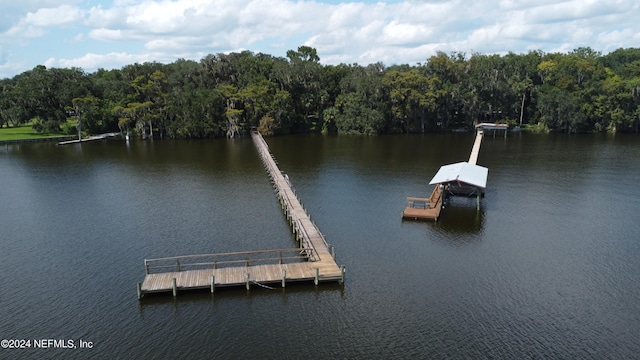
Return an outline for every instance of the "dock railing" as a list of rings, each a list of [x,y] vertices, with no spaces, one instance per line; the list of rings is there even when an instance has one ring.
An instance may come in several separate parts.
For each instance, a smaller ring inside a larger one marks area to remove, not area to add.
[[[345,265],[338,266],[336,262],[335,249],[327,243],[325,238],[300,201],[286,174],[280,171],[265,141],[259,133],[252,131],[252,136],[268,174],[273,184],[284,213],[299,247],[291,249],[270,250],[178,256],[144,260],[146,276],[143,282],[138,284],[138,299],[147,293],[171,291],[175,297],[179,290],[210,287],[212,294],[217,286],[245,286],[249,291],[251,282],[273,283],[278,281],[285,287],[285,282],[313,280],[317,286],[319,282],[332,281],[344,282]]]
[[[178,256],[144,260],[146,274],[161,272],[173,271],[178,272],[190,270],[215,269],[227,267],[247,266],[270,264],[283,264],[310,261],[317,257],[315,249],[311,248],[301,248],[237,252],[213,254],[205,254]]]

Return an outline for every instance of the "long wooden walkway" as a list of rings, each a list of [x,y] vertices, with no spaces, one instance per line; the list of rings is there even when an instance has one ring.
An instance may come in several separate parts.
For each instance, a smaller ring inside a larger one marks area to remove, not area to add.
[[[287,176],[280,171],[263,138],[258,132],[252,132],[252,138],[273,184],[284,212],[299,243],[299,247],[290,249],[214,254],[180,256],[145,260],[145,280],[138,284],[138,298],[147,293],[162,292],[172,292],[175,297],[180,290],[210,288],[213,293],[217,287],[244,286],[248,289],[252,286],[269,287],[273,285],[285,286],[286,282],[299,281],[312,281],[316,284],[327,281],[344,281],[345,268],[336,264],[334,250],[326,241],[323,235],[307,213],[294,191]]]
[[[478,129],[477,132],[476,137],[468,162],[469,164],[476,165],[479,154],[480,149],[482,140],[484,135],[482,129]]]

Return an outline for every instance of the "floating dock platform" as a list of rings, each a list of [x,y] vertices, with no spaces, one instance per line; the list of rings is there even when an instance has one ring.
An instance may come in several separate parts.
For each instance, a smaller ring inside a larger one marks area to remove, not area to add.
[[[408,206],[403,212],[402,217],[406,219],[421,220],[430,220],[437,221],[444,203],[444,194],[442,186],[435,186],[430,198],[424,198],[408,197]]]

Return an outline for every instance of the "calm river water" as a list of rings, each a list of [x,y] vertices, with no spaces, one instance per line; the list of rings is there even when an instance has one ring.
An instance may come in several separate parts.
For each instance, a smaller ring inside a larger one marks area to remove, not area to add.
[[[177,359],[181,358],[240,359],[541,358],[618,359],[639,358],[640,346],[640,137],[629,135],[580,136],[509,134],[507,138],[486,136],[477,163],[489,168],[488,189],[478,212],[472,199],[455,199],[444,210],[438,223],[401,221],[407,196],[429,196],[428,182],[441,165],[467,160],[474,138],[472,134],[369,137],[293,136],[266,139],[282,170],[287,173],[310,214],[337,251],[338,264],[346,264],[346,284],[303,284],[270,290],[260,288],[182,293],[175,299],[169,294],[137,300],[136,283],[144,279],[143,259],[179,255],[284,248],[295,245],[265,171],[250,139],[195,141],[113,141],[64,146],[37,144],[0,146],[0,339],[31,339],[31,349],[0,349],[1,359]],[[76,349],[56,348],[70,339]]]

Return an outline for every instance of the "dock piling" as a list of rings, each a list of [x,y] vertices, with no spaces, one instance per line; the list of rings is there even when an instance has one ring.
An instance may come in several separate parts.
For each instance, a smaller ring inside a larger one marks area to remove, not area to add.
[[[283,289],[285,287],[286,279],[286,270],[282,270],[282,279],[281,284]]]

